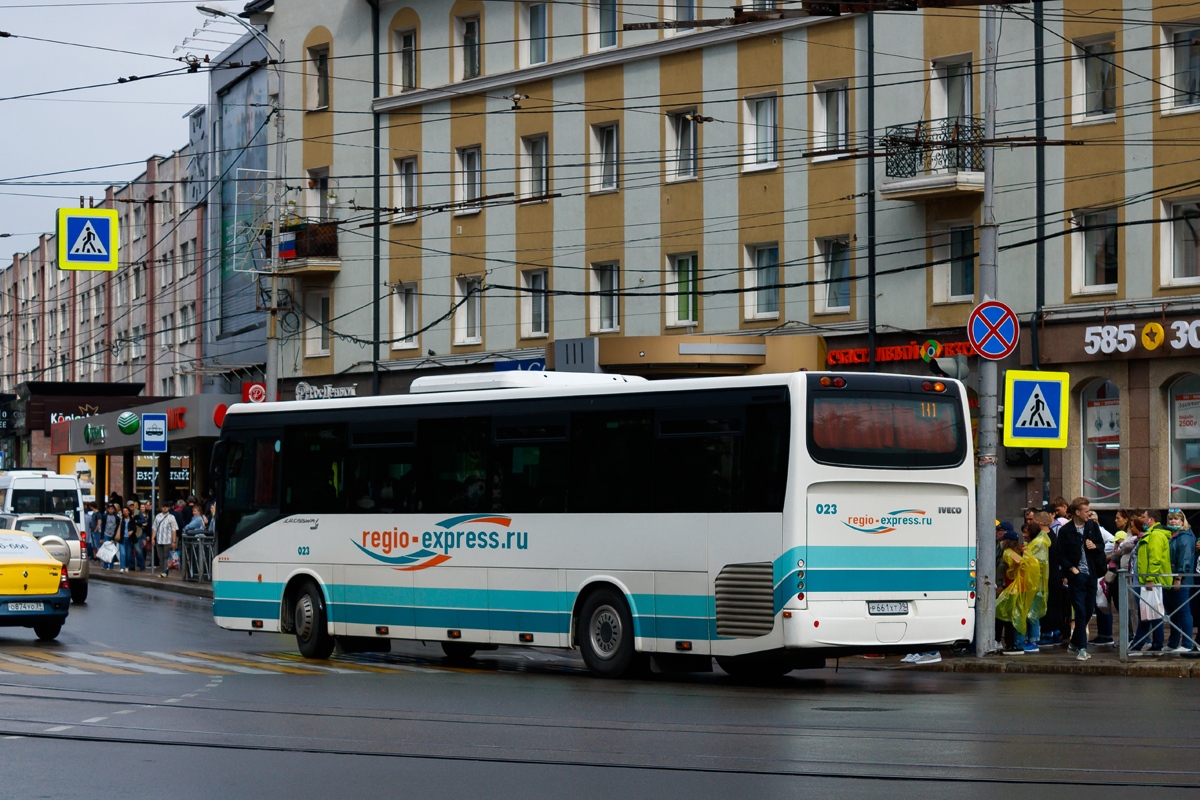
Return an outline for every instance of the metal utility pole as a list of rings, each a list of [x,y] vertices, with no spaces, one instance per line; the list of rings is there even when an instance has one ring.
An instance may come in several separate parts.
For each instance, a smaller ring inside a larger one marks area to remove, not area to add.
[[[1044,20],[1043,3],[1034,3],[1033,16],[1034,20],[1033,35],[1035,62],[1035,135],[1038,141],[1035,163],[1035,181],[1036,185],[1035,214],[1036,307],[1037,311],[1032,327],[1033,369],[1040,370],[1040,330],[1045,302],[1046,214],[1045,199],[1045,92]],[[1042,508],[1050,504],[1050,480],[1049,449],[1042,448],[1041,453],[1042,481]]]
[[[284,84],[282,71],[277,68],[276,121],[276,163],[274,187],[274,202],[275,206],[272,224],[271,253],[271,283],[269,321],[266,360],[266,388],[267,402],[274,402],[278,397],[279,343],[277,338],[279,245],[281,222],[283,210],[284,168]],[[279,61],[284,62],[284,42],[281,38],[278,48]]]
[[[995,612],[996,597],[995,552],[998,364],[994,361],[980,357],[980,405],[977,462],[976,623],[976,654],[983,657],[994,650]],[[979,247],[981,300],[996,300],[997,286],[998,235],[994,205],[994,147],[988,143],[984,149],[984,193]],[[996,5],[988,5],[985,14],[985,84],[984,139],[989,142],[995,138],[996,80],[998,33]]]
[[[877,293],[876,284],[876,203],[875,180],[875,158],[868,158],[866,165],[867,182],[868,270],[868,335],[869,369],[873,371],[876,365]],[[875,41],[874,10],[868,10],[866,17],[867,55],[867,124],[868,134],[867,151],[872,154],[875,150],[874,134],[875,130]]]

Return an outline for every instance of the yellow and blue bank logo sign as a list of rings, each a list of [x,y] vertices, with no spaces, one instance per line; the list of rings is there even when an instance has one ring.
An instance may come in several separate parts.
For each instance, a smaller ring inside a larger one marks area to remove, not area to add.
[[[115,209],[86,209],[64,208],[58,210],[57,221],[58,263],[59,269],[114,271],[118,269],[118,234],[117,213]]]

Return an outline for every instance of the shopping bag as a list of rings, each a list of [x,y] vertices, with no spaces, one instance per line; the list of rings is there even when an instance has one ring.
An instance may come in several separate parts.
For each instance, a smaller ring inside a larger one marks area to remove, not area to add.
[[[166,569],[180,569],[180,558],[179,551],[175,550],[171,550]]]
[[[116,544],[110,540],[105,542],[99,549],[97,553],[98,558],[103,562],[107,564],[113,562],[117,557],[118,550]]]
[[[1106,611],[1109,609],[1109,602],[1106,590],[1106,586],[1104,581],[1098,581],[1097,584],[1095,605],[1096,609]]]
[[[1162,587],[1157,584],[1148,584],[1140,589],[1139,606],[1140,619],[1148,621],[1161,619],[1164,614],[1164,605]]]

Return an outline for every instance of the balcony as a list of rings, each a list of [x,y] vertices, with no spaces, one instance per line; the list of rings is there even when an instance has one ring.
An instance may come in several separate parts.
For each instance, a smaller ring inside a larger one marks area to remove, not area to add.
[[[959,197],[983,193],[983,124],[979,118],[963,116],[943,119],[919,121],[909,124],[889,127],[884,138],[886,157],[886,178],[879,190],[882,197],[889,199],[921,201],[931,199]]]
[[[283,225],[280,230],[279,257],[279,274],[298,277],[317,278],[332,278],[340,272],[341,263],[338,251],[338,222],[327,220],[307,220]]]

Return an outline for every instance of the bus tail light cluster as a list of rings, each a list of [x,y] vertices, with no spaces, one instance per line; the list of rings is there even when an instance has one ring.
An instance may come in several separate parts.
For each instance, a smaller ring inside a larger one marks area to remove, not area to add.
[[[836,377],[822,376],[819,382],[822,387],[827,387],[841,388],[846,386],[846,382],[844,378],[840,377]]]
[[[941,382],[925,381],[922,384],[922,389],[926,391],[939,392],[944,392],[946,388],[945,384]]]

